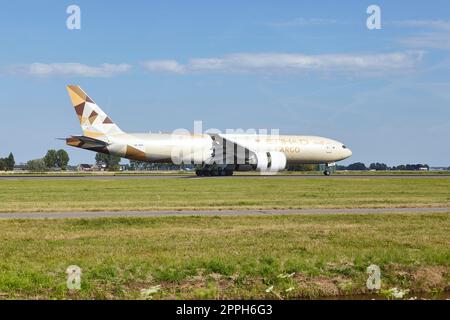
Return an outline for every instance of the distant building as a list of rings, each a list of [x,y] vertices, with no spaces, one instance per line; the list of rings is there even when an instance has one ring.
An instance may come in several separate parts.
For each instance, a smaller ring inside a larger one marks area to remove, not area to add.
[[[13,171],[23,171],[27,170],[26,164],[17,164],[19,165],[15,165],[13,169]]]
[[[92,165],[88,164],[79,164],[77,167],[77,171],[92,171]]]
[[[100,171],[101,170],[98,166],[94,164],[95,165],[85,164],[79,164],[77,167],[77,171],[86,172],[96,171]]]
[[[450,167],[430,167],[430,171],[446,171],[450,169]]]

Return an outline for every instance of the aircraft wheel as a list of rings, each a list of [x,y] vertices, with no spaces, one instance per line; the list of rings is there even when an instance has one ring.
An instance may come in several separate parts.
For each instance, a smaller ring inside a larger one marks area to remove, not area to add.
[[[331,175],[331,172],[329,170],[325,170],[323,173],[324,175],[329,176]]]

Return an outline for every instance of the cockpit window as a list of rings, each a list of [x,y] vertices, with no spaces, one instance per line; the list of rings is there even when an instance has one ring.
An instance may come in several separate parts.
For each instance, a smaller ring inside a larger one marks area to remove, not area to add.
[[[344,145],[342,145],[342,148],[344,149],[348,148]]]

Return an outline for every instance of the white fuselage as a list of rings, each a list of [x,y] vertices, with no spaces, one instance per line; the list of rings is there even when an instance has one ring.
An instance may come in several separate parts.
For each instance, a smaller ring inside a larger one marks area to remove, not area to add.
[[[204,134],[197,135],[185,134],[159,134],[124,133],[108,136],[109,149],[110,153],[127,158],[152,162],[171,162],[175,156],[181,156],[184,163],[202,163],[211,157],[212,139],[210,135]],[[313,136],[278,135],[280,136],[237,134],[222,134],[223,138],[234,142],[251,150],[260,150],[264,152],[280,152],[284,154],[288,164],[310,164],[331,163],[342,160],[351,156],[352,152],[340,142],[326,138]],[[127,145],[142,152],[137,157],[131,153],[127,153]]]

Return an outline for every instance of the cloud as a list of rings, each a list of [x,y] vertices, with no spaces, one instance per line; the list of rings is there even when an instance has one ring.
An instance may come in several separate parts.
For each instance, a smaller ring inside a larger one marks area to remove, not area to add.
[[[402,27],[419,28],[429,28],[449,31],[450,29],[450,21],[448,20],[402,20],[398,21],[394,21],[389,24]]]
[[[210,72],[233,73],[253,73],[258,72],[266,73],[279,72],[288,73],[292,72],[329,71],[356,73],[364,72],[373,74],[378,73],[406,70],[410,70],[417,66],[422,59],[423,55],[423,51],[409,51],[405,52],[399,52],[379,54],[335,54],[313,55],[286,53],[242,53],[232,54],[221,57],[191,59],[185,64],[181,64],[174,60],[154,60],[143,63],[144,67],[150,72],[155,72],[162,71],[176,73],[193,73]]]
[[[438,33],[423,33],[416,35],[399,39],[398,41],[400,44],[414,48],[419,48],[426,49],[424,48],[437,49],[450,50],[450,35],[447,33]]]
[[[314,18],[303,18],[299,17],[301,18],[297,18],[290,20],[287,21],[271,22],[266,25],[273,27],[293,27],[314,26],[319,26],[337,24],[337,20],[330,19]]]
[[[29,64],[15,65],[6,68],[8,74],[18,74],[41,77],[69,75],[73,76],[90,77],[109,77],[129,71],[131,66],[127,64],[111,64],[105,63],[96,67],[78,63],[33,63]]]
[[[426,49],[424,48],[437,49],[450,50],[450,37],[449,33],[450,29],[450,20],[402,20],[400,21],[394,21],[389,23],[396,26],[420,29],[423,31],[417,34],[405,37],[399,39],[398,42],[403,45],[414,48],[419,48]]]
[[[186,71],[184,66],[179,64],[177,61],[173,60],[151,60],[153,61],[149,61],[142,63],[142,64],[146,70],[153,72],[159,72],[157,71],[176,73],[183,73]]]

